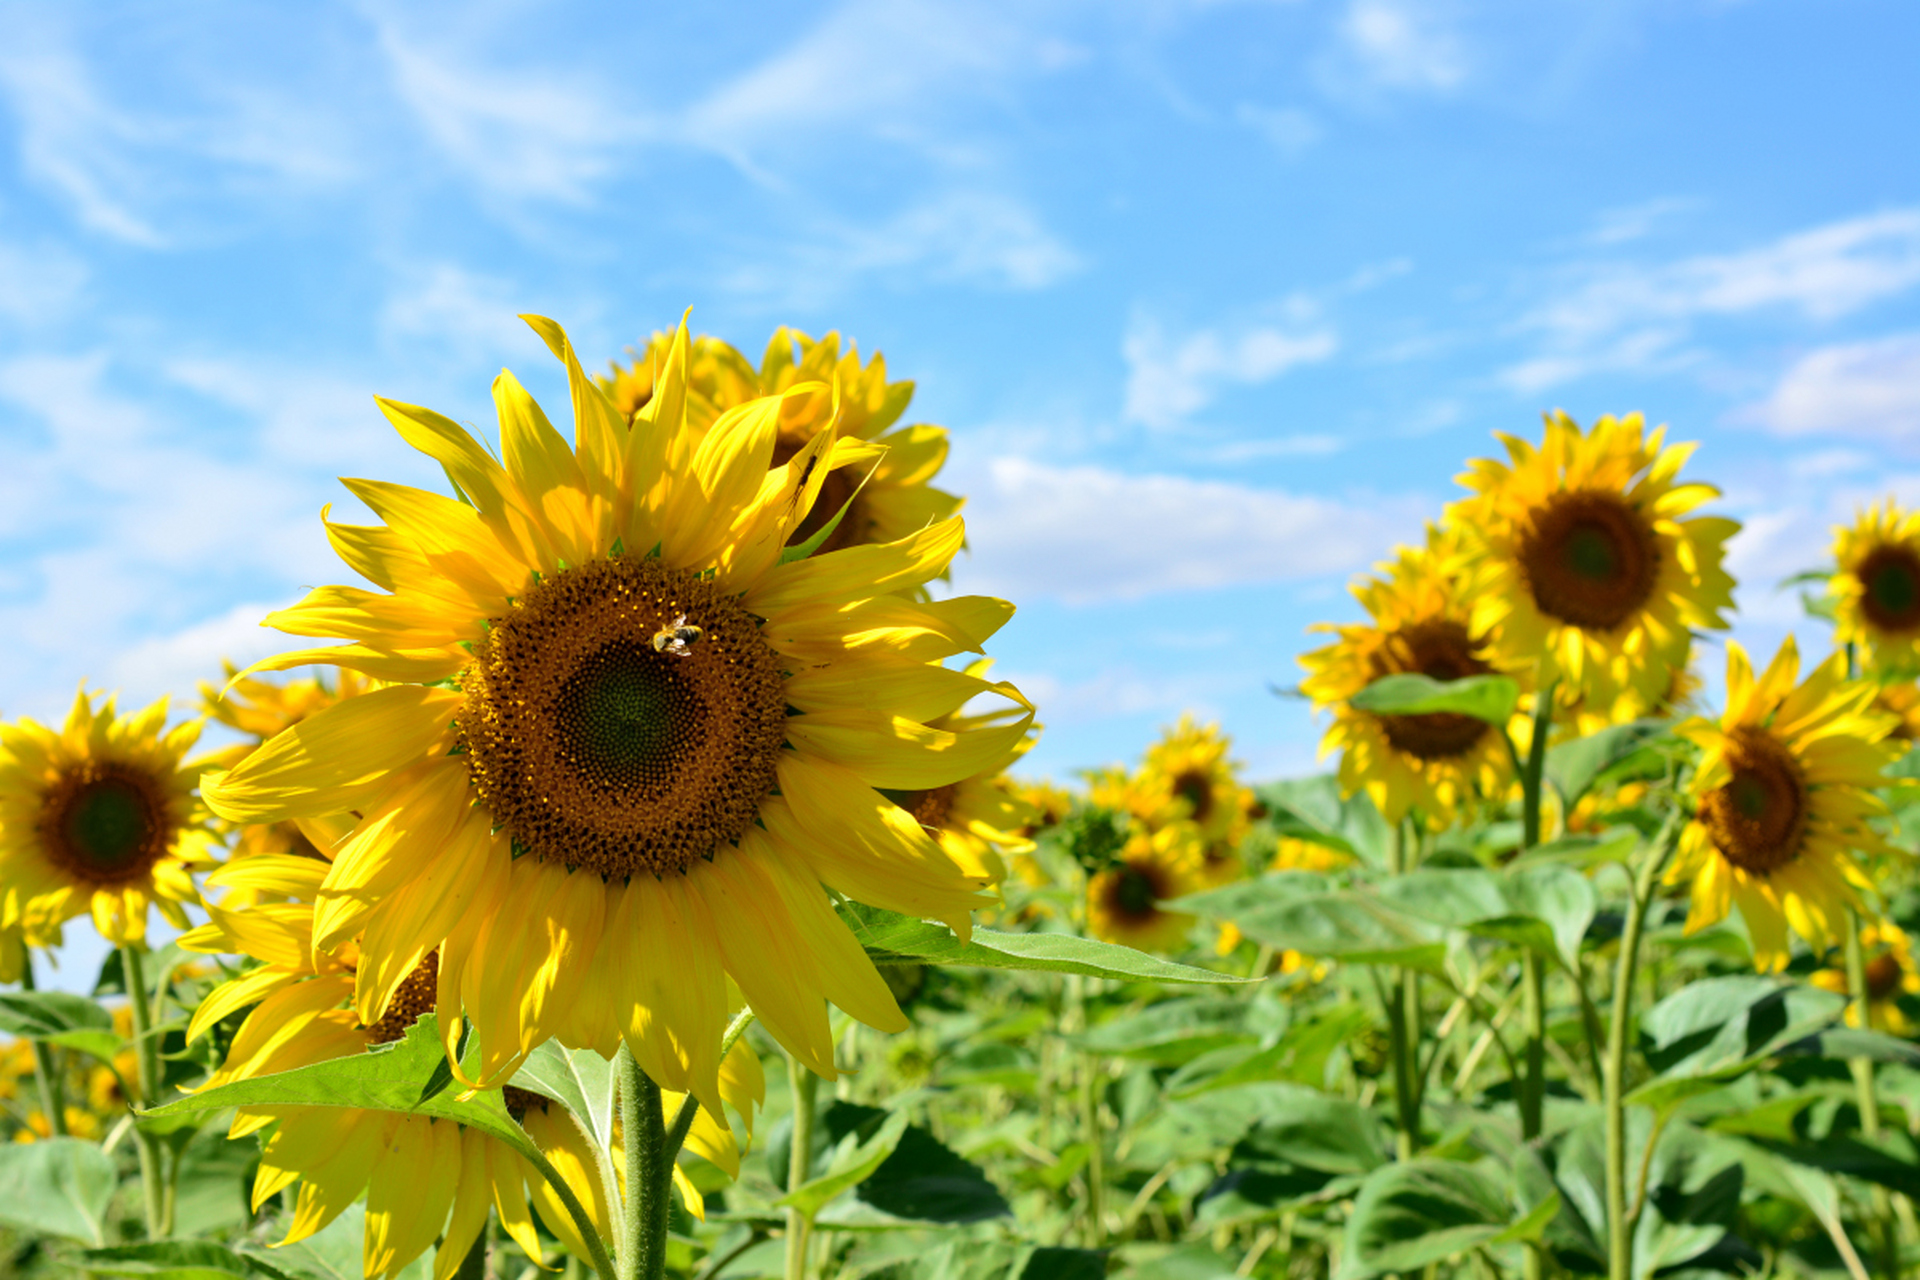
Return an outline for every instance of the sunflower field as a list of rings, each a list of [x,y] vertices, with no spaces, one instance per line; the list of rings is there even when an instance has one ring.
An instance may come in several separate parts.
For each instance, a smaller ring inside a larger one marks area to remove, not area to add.
[[[1274,693],[1311,700],[1331,773],[1248,780],[1219,729],[1185,717],[1126,765],[1048,783],[1021,772],[1045,714],[987,656],[1015,603],[948,590],[964,498],[937,488],[948,434],[904,419],[914,387],[839,339],[778,330],[760,361],[682,326],[595,377],[554,322],[526,316],[567,374],[571,434],[504,373],[492,441],[427,408],[381,399],[393,429],[446,473],[442,491],[345,479],[379,523],[319,529],[359,585],[321,585],[265,622],[313,644],[209,676],[189,717],[79,690],[64,725],[0,724],[1,1267],[6,1275],[268,1280],[787,1277],[791,1280],[1364,1280],[1368,1277],[1898,1276],[1920,1270],[1920,979],[1905,927],[1919,927],[1920,517],[1889,503],[1835,533],[1829,564],[1803,577],[1807,639],[1761,656],[1719,640],[1734,602],[1715,490],[1637,413],[1583,425],[1561,414],[1464,468],[1459,499],[1352,588],[1363,615],[1274,658]],[[89,927],[111,948],[103,968],[48,990],[46,949]]]

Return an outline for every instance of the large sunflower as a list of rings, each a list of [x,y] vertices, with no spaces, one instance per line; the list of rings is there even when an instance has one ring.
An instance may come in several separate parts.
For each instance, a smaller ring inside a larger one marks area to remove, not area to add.
[[[1504,662],[1537,664],[1536,682],[1561,681],[1564,700],[1580,707],[1581,731],[1644,714],[1671,693],[1673,667],[1685,667],[1693,628],[1725,628],[1734,579],[1722,569],[1725,542],[1740,526],[1728,518],[1686,515],[1718,494],[1710,485],[1677,482],[1692,445],[1664,446],[1665,427],[1646,433],[1641,415],[1605,416],[1586,433],[1565,413],[1548,414],[1541,446],[1501,433],[1510,461],[1475,459],[1459,482],[1476,493],[1449,509],[1448,521],[1466,543],[1465,563],[1476,571],[1471,590],[1473,631],[1486,636]]]
[[[1836,526],[1833,551],[1837,570],[1828,583],[1835,609],[1836,644],[1858,646],[1867,665],[1886,675],[1911,675],[1920,670],[1920,511],[1904,511],[1890,497],[1881,506],[1862,511],[1852,526]]]
[[[1846,907],[1860,905],[1856,890],[1873,887],[1853,854],[1892,852],[1867,823],[1886,809],[1874,790],[1898,748],[1886,740],[1894,718],[1871,709],[1873,684],[1847,678],[1844,657],[1836,654],[1795,687],[1799,655],[1791,636],[1757,681],[1743,648],[1729,641],[1725,712],[1719,721],[1692,718],[1675,729],[1705,752],[1691,781],[1697,814],[1684,833],[1666,883],[1690,885],[1689,933],[1720,921],[1736,903],[1747,923],[1758,969],[1775,972],[1787,964],[1789,928],[1821,954],[1840,937]]]
[[[843,353],[837,332],[818,339],[784,326],[776,330],[757,370],[741,353],[719,339],[702,336],[688,346],[686,393],[690,446],[719,416],[759,398],[813,387],[783,400],[771,462],[784,464],[831,424],[840,439],[826,460],[830,470],[813,509],[789,536],[796,544],[812,537],[844,506],[845,512],[822,550],[898,540],[958,512],[963,500],[930,485],[948,455],[946,429],[922,423],[890,430],[904,412],[915,389],[912,381],[887,382],[885,359],[876,353],[864,366],[850,342]],[[672,351],[673,335],[659,333],[636,359],[599,383],[629,418],[651,402]]]
[[[164,698],[132,716],[118,716],[111,697],[97,707],[82,688],[61,731],[27,719],[0,728],[0,928],[23,924],[29,941],[88,911],[99,933],[114,946],[143,941],[151,905],[178,929],[190,925],[183,906],[200,900],[190,872],[216,864],[216,847],[194,788],[212,759],[185,760],[202,727],[196,719],[167,730],[168,703]]]
[[[1504,668],[1472,621],[1472,601],[1451,571],[1458,549],[1452,534],[1430,529],[1424,548],[1400,548],[1397,558],[1355,584],[1352,591],[1369,615],[1367,623],[1316,627],[1333,632],[1339,639],[1299,658],[1309,674],[1300,686],[1318,709],[1331,709],[1333,719],[1321,741],[1321,755],[1341,752],[1339,776],[1345,794],[1365,790],[1391,823],[1416,810],[1439,827],[1477,797],[1492,796],[1512,769],[1509,754],[1498,727],[1464,714],[1383,715],[1354,708],[1349,700],[1374,681],[1393,674],[1421,674],[1441,682],[1496,673]]]
[[[978,596],[921,604],[901,596],[943,570],[963,539],[957,518],[896,541],[783,562],[783,549],[821,491],[832,426],[769,471],[785,397],[816,392],[806,383],[723,414],[687,452],[684,325],[652,397],[629,425],[585,375],[558,325],[529,317],[569,371],[577,442],[570,448],[510,373],[495,381],[504,466],[458,425],[428,410],[381,401],[403,436],[443,465],[466,502],[379,481],[345,481],[386,524],[327,527],[344,559],[385,591],[327,586],[267,621],[291,633],[345,638],[349,644],[286,654],[263,667],[329,662],[393,683],[302,720],[206,787],[216,811],[242,823],[357,813],[318,894],[314,944],[322,949],[363,934],[356,1007],[367,1015],[436,947],[438,1011],[449,1041],[470,1017],[481,1051],[477,1087],[500,1083],[547,1037],[610,1054],[623,1037],[652,1079],[714,1108],[730,977],[776,1039],[818,1074],[834,1076],[826,1001],[883,1030],[906,1025],[889,992],[822,888],[967,932],[982,882],[965,874],[909,815],[877,791],[935,789],[1005,764],[1026,732],[1031,708],[1006,725],[949,732],[928,725],[989,692],[1027,706],[1017,691],[936,664],[979,645],[1011,616],[1010,604]]]
[[[297,1241],[323,1228],[364,1192],[369,1199],[363,1263],[366,1276],[394,1276],[438,1238],[434,1280],[446,1280],[464,1259],[493,1204],[506,1231],[537,1261],[542,1251],[528,1211],[529,1198],[549,1231],[576,1257],[588,1257],[588,1247],[552,1187],[518,1153],[494,1138],[448,1121],[362,1110],[313,1107],[243,1107],[236,1112],[229,1137],[241,1138],[279,1123],[266,1141],[251,1200],[255,1210],[283,1188],[301,1182],[286,1240]],[[282,853],[222,867],[212,879],[275,892],[291,900],[235,912],[211,905],[211,921],[179,939],[188,951],[249,955],[262,963],[210,992],[189,1024],[190,1041],[233,1012],[252,1006],[210,1087],[346,1056],[399,1040],[435,1000],[439,957],[431,952],[397,985],[385,1006],[366,1019],[352,1007],[362,952],[356,940],[324,952],[313,946],[314,899],[325,879],[326,861]],[[605,1239],[612,1238],[608,1200],[579,1127],[538,1094],[509,1086],[504,1093],[508,1110],[561,1172]],[[740,1042],[722,1066],[720,1089],[752,1128],[753,1108],[764,1095],[758,1059]],[[737,1175],[739,1149],[728,1125],[702,1107],[687,1138],[689,1149]],[[701,1198],[676,1164],[674,1177],[690,1207],[701,1212]]]
[[[1169,910],[1163,904],[1204,888],[1200,873],[1202,846],[1197,828],[1190,822],[1179,822],[1152,832],[1137,828],[1113,865],[1089,878],[1087,889],[1087,917],[1089,930],[1099,939],[1151,951],[1179,950],[1196,921],[1193,915]]]

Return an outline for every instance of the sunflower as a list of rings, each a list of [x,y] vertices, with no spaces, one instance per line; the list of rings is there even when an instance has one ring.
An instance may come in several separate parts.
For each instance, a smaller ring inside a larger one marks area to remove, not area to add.
[[[443,464],[466,503],[380,481],[345,481],[386,524],[327,527],[343,558],[385,591],[326,586],[267,622],[285,631],[351,641],[280,656],[264,668],[329,662],[392,683],[308,717],[206,785],[215,811],[238,823],[356,814],[318,893],[314,945],[324,950],[361,935],[356,1006],[366,1020],[428,953],[438,949],[437,1009],[449,1044],[469,1017],[481,1052],[472,1088],[503,1083],[536,1045],[551,1037],[610,1056],[622,1038],[654,1081],[719,1108],[719,1053],[731,977],[771,1034],[815,1073],[834,1079],[827,1000],[878,1029],[902,1030],[906,1020],[822,886],[886,909],[945,921],[964,937],[983,887],[880,790],[933,790],[1005,765],[1033,717],[1018,690],[937,665],[989,637],[1012,613],[1006,602],[977,596],[920,604],[901,596],[943,570],[963,540],[958,518],[893,542],[786,560],[781,552],[819,494],[837,434],[830,424],[784,465],[769,468],[784,402],[819,389],[806,383],[726,412],[687,452],[684,325],[650,400],[629,425],[585,375],[558,325],[529,317],[569,372],[578,444],[570,448],[510,373],[496,380],[504,466],[458,425],[423,408],[380,402],[404,437]],[[1004,725],[944,731],[929,726],[986,693],[1020,703],[1023,712]]]
[[[1835,643],[1842,646],[1858,646],[1867,666],[1881,674],[1909,676],[1920,670],[1920,511],[1904,511],[1889,497],[1881,506],[1861,511],[1853,526],[1836,526],[1833,553],[1837,568],[1828,585],[1835,612]]]
[[[1053,883],[1053,878],[1031,850],[1036,837],[1042,832],[1060,824],[1072,810],[1073,794],[1046,781],[1026,782],[1010,780],[1006,783],[1015,802],[1020,805],[1027,816],[1012,834],[1029,844],[1029,851],[1014,854],[1011,864],[1013,873],[1030,888],[1041,888]]]
[[[1200,875],[1202,845],[1198,830],[1191,822],[1180,822],[1151,832],[1137,828],[1113,865],[1089,878],[1087,889],[1087,916],[1089,928],[1098,938],[1144,950],[1166,951],[1180,948],[1196,921],[1193,915],[1167,910],[1163,904],[1204,888]]]
[[[1601,418],[1588,433],[1562,412],[1548,414],[1542,446],[1502,434],[1511,462],[1475,459],[1459,482],[1476,494],[1450,507],[1447,520],[1466,543],[1461,567],[1471,570],[1472,630],[1489,638],[1501,665],[1535,665],[1538,685],[1559,681],[1564,702],[1578,708],[1581,733],[1644,714],[1671,694],[1672,668],[1686,666],[1693,628],[1725,628],[1734,580],[1722,568],[1725,542],[1740,526],[1727,518],[1686,515],[1718,493],[1706,484],[1676,482],[1692,445],[1664,445],[1664,426],[1647,434],[1641,414]]]
[[[589,1255],[586,1243],[553,1188],[512,1147],[450,1121],[384,1112],[316,1107],[245,1107],[238,1109],[228,1135],[237,1139],[278,1124],[266,1141],[251,1199],[255,1211],[277,1192],[300,1181],[286,1243],[319,1231],[364,1192],[369,1199],[363,1261],[366,1276],[393,1276],[439,1238],[433,1275],[446,1280],[464,1259],[493,1204],[507,1232],[537,1261],[542,1252],[528,1212],[529,1197],[545,1227],[577,1258]],[[439,957],[428,952],[369,1021],[352,1006],[363,950],[353,941],[328,952],[313,947],[314,897],[324,880],[325,864],[298,856],[264,855],[214,874],[246,882],[268,881],[291,900],[235,912],[211,905],[211,921],[179,939],[188,951],[249,955],[262,963],[210,992],[188,1025],[190,1042],[233,1011],[253,1006],[237,1031],[223,1066],[207,1081],[210,1087],[359,1053],[401,1039],[420,1015],[434,1007]],[[606,1240],[613,1222],[594,1156],[577,1125],[541,1095],[507,1085],[504,1091],[508,1111],[564,1176]],[[757,1057],[738,1043],[721,1070],[721,1095],[741,1112],[751,1130],[753,1107],[765,1094]],[[739,1150],[730,1127],[702,1108],[688,1136],[688,1148],[737,1175]],[[675,1181],[693,1212],[702,1212],[701,1198],[676,1164]],[[683,1095],[667,1095],[669,1114]]]
[[[1865,956],[1865,984],[1867,989],[1869,1017],[1872,1029],[1911,1039],[1919,1029],[1898,1004],[1900,996],[1920,995],[1920,972],[1916,967],[1909,938],[1903,930],[1888,920],[1864,924],[1861,930],[1861,943]],[[1810,981],[1818,987],[1845,996],[1851,996],[1849,979],[1844,965],[1825,967],[1811,975]],[[1859,1026],[1857,1010],[1850,1005],[1845,1015],[1849,1025]]]
[[[783,465],[832,424],[840,439],[826,460],[830,469],[813,508],[789,536],[795,545],[814,537],[838,511],[846,510],[821,550],[894,541],[955,514],[962,500],[929,484],[945,462],[949,441],[945,429],[923,423],[890,430],[904,412],[914,391],[913,382],[888,382],[884,358],[877,354],[863,366],[852,343],[842,352],[840,335],[830,332],[821,340],[784,326],[774,332],[758,369],[728,343],[706,336],[691,340],[687,350],[686,404],[691,444],[725,413],[764,397],[783,395],[772,465]],[[651,402],[673,349],[674,336],[659,332],[637,358],[598,383],[629,418]]]
[[[1368,622],[1315,628],[1333,632],[1339,639],[1299,658],[1309,674],[1300,687],[1318,709],[1331,709],[1333,719],[1321,741],[1320,755],[1341,751],[1339,778],[1345,795],[1365,790],[1391,824],[1416,810],[1435,826],[1443,826],[1477,797],[1495,794],[1511,771],[1510,757],[1499,728],[1465,714],[1442,712],[1414,715],[1382,715],[1353,708],[1350,699],[1373,682],[1388,675],[1411,673],[1447,681],[1505,671],[1471,618],[1471,600],[1449,568],[1458,556],[1455,536],[1430,527],[1424,548],[1400,548],[1396,560],[1378,565],[1376,575],[1357,582],[1352,591],[1367,612]]]
[[[0,726],[0,885],[0,927],[23,925],[30,940],[89,910],[97,931],[115,947],[144,940],[150,905],[177,929],[190,926],[183,905],[200,901],[190,872],[216,864],[216,845],[194,790],[211,759],[184,760],[202,730],[196,719],[167,730],[168,702],[163,698],[135,715],[119,716],[111,696],[97,707],[82,688],[59,732],[27,719]]]
[[[1795,687],[1799,661],[1792,636],[1757,681],[1743,648],[1728,642],[1727,707],[1720,721],[1692,718],[1674,730],[1704,751],[1691,783],[1696,809],[1665,882],[1690,885],[1691,905],[1686,927],[1689,934],[1722,920],[1737,903],[1752,937],[1756,966],[1765,973],[1786,965],[1789,928],[1822,954],[1839,935],[1845,908],[1860,906],[1856,891],[1873,887],[1853,854],[1893,852],[1867,823],[1887,811],[1875,791],[1882,770],[1897,753],[1886,740],[1893,718],[1872,710],[1873,685],[1847,678],[1844,656],[1836,654]]]
[[[1877,687],[1873,705],[1875,710],[1895,716],[1895,723],[1888,736],[1910,750],[1915,741],[1920,741],[1920,683],[1908,679],[1881,683]]]

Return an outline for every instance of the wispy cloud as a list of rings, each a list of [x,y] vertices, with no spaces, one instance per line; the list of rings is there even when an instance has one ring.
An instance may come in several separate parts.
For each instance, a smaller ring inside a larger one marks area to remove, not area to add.
[[[1871,341],[1823,347],[1807,354],[1790,367],[1767,399],[1738,416],[1756,420],[1784,435],[1832,433],[1883,439],[1909,440],[1920,436],[1920,333],[1907,333]]]
[[[1132,321],[1122,346],[1129,371],[1123,413],[1127,420],[1158,429],[1173,427],[1209,405],[1222,387],[1231,384],[1251,385],[1265,382],[1296,366],[1327,360],[1339,349],[1334,331],[1316,320],[1294,331],[1260,324],[1229,331],[1206,329],[1181,337],[1170,337],[1155,319],[1140,313]]]
[[[1434,5],[1413,0],[1352,0],[1339,23],[1337,52],[1322,63],[1322,76],[1336,92],[1374,92],[1383,91],[1443,93],[1456,89],[1467,79],[1469,67],[1465,46]]]
[[[1236,117],[1240,123],[1252,129],[1283,155],[1291,157],[1303,153],[1323,138],[1324,131],[1316,117],[1306,111],[1295,108],[1276,108],[1242,102],[1236,110]]]
[[[1529,394],[1598,372],[1644,370],[1684,363],[1693,357],[1688,345],[1697,324],[1706,319],[1781,310],[1818,323],[1833,320],[1920,285],[1920,208],[1906,208],[1838,221],[1736,253],[1697,256],[1662,265],[1611,263],[1578,266],[1554,284],[1555,296],[1525,317],[1522,329],[1540,336],[1541,351],[1502,370],[1502,379],[1511,389]]]

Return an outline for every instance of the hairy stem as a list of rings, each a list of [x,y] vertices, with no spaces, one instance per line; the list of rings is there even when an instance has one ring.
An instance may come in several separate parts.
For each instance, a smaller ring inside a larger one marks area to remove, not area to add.
[[[815,1106],[819,1077],[795,1058],[789,1057],[790,1090],[792,1097],[792,1141],[789,1158],[787,1190],[790,1195],[808,1180],[811,1169],[811,1148],[815,1117]],[[790,1280],[807,1280],[812,1217],[796,1205],[787,1209],[784,1275]]]
[[[671,1166],[666,1155],[666,1129],[660,1088],[640,1067],[628,1051],[616,1056],[626,1175],[626,1194],[623,1206],[625,1229],[621,1234],[622,1251],[617,1261],[618,1280],[664,1280],[671,1191]]]

